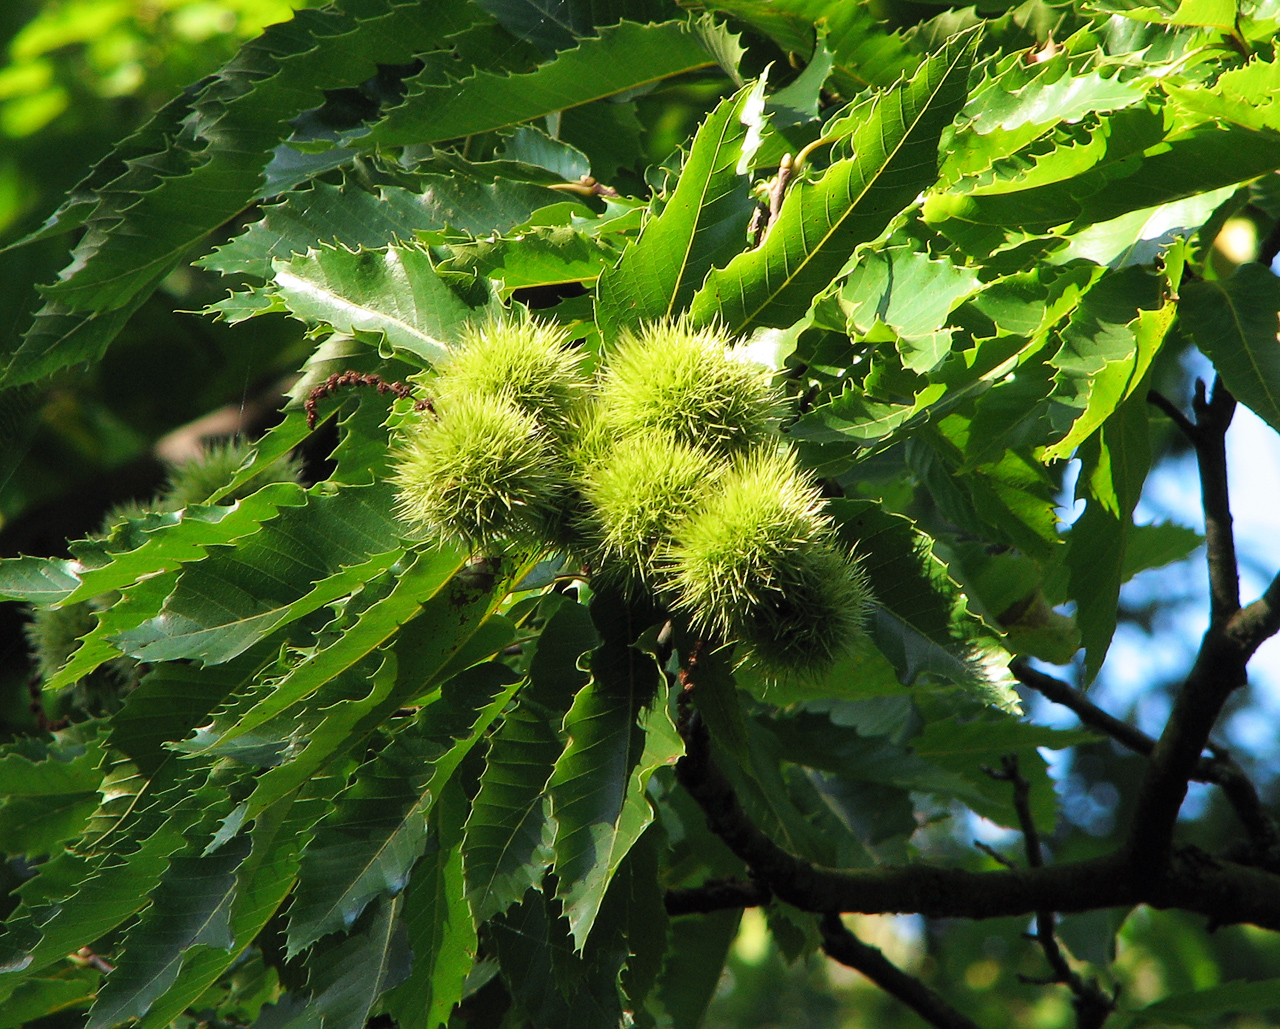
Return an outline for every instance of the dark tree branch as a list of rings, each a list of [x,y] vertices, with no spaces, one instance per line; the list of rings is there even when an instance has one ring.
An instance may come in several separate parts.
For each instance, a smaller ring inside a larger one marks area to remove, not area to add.
[[[1280,872],[1280,828],[1263,806],[1254,784],[1226,751],[1211,744],[1212,759],[1201,755],[1191,776],[1192,780],[1219,785],[1249,836],[1249,851],[1240,856],[1240,860]],[[1089,701],[1084,694],[1058,679],[1030,667],[1023,658],[1010,663],[1010,670],[1019,682],[1074,712],[1083,724],[1110,737],[1127,748],[1143,756],[1150,756],[1157,742],[1135,727],[1109,714]]]
[[[1280,628],[1280,580],[1275,581],[1261,599],[1238,611],[1223,623],[1211,623],[1190,674],[1178,694],[1168,722],[1151,755],[1151,760],[1138,797],[1128,842],[1135,874],[1144,879],[1160,873],[1171,847],[1175,821],[1186,792],[1187,782],[1197,771],[1210,734],[1230,693],[1246,683],[1246,664],[1261,643]]]
[[[755,881],[721,880],[707,882],[701,887],[667,890],[664,897],[666,911],[669,916],[710,913],[721,910],[762,906],[772,900],[769,888]]]
[[[831,958],[861,973],[883,990],[908,1007],[930,1024],[941,1029],[978,1029],[975,1023],[955,1009],[922,982],[903,971],[886,959],[880,950],[861,941],[844,925],[837,913],[827,913],[820,922],[824,950]]]
[[[819,867],[786,852],[756,827],[742,809],[729,782],[711,759],[708,732],[695,710],[679,726],[687,751],[676,767],[677,778],[703,810],[709,826],[776,896],[809,912],[911,913],[933,918],[985,918],[1030,915],[1041,910],[1069,913],[1145,903],[1156,908],[1176,908],[1202,914],[1221,924],[1248,923],[1280,931],[1280,876],[1185,847],[1172,852],[1159,875],[1141,874],[1130,849],[1090,859],[1047,867],[974,872],[920,864],[847,870]]]
[[[1079,1029],[1100,1029],[1115,1009],[1115,999],[1100,988],[1096,982],[1087,982],[1072,969],[1056,938],[1055,914],[1050,908],[1036,911],[1036,939],[1053,973],[1049,982],[1065,985],[1071,991]],[[1010,754],[1003,757],[1001,771],[987,770],[993,777],[1010,783],[1013,789],[1015,810],[1023,837],[1028,865],[1033,868],[1043,867],[1043,852],[1030,807],[1030,783],[1020,773],[1017,754]]]

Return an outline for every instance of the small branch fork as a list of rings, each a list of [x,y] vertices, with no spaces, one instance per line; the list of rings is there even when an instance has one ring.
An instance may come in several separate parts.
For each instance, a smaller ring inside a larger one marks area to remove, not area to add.
[[[1190,779],[1219,786],[1245,829],[1249,839],[1248,851],[1231,857],[1244,863],[1257,865],[1273,872],[1280,872],[1280,827],[1265,809],[1253,783],[1225,749],[1209,744],[1211,757],[1200,757]],[[1011,662],[1010,670],[1020,683],[1074,712],[1083,724],[1111,738],[1124,747],[1142,756],[1150,756],[1157,742],[1135,727],[1114,717],[1092,703],[1079,691],[1054,677],[1030,667],[1024,659]]]
[[[1237,403],[1218,377],[1209,396],[1202,381],[1197,383],[1191,419],[1158,392],[1148,393],[1148,400],[1168,415],[1193,444],[1198,463],[1205,520],[1211,607],[1210,624],[1190,673],[1177,696],[1166,727],[1150,752],[1150,761],[1139,794],[1126,846],[1130,875],[1147,882],[1169,875],[1174,827],[1190,779],[1197,773],[1213,727],[1232,691],[1246,684],[1246,664],[1260,644],[1280,628],[1280,577],[1274,579],[1262,597],[1244,608],[1240,606],[1238,570],[1229,502],[1225,439]],[[1248,807],[1251,803],[1247,792],[1232,782],[1232,796]]]
[[[1115,1009],[1115,996],[1107,993],[1094,981],[1087,982],[1071,967],[1057,940],[1055,918],[1052,910],[1043,909],[1036,912],[1036,938],[1052,971],[1052,976],[1044,980],[1022,979],[1043,985],[1060,984],[1067,986],[1071,991],[1079,1029],[1100,1029]],[[992,778],[1011,783],[1013,790],[1013,802],[1023,837],[1027,862],[1030,867],[1037,868],[1044,866],[1042,846],[1030,807],[1030,784],[1020,773],[1017,754],[1003,756],[1001,770],[984,769]]]
[[[304,403],[308,428],[314,429],[318,421],[318,402],[337,393],[340,388],[354,386],[368,386],[376,388],[379,394],[393,394],[398,398],[405,399],[413,397],[413,388],[402,382],[387,382],[380,375],[350,370],[330,375],[324,382],[311,390]],[[415,410],[431,410],[430,400],[420,399],[415,404]]]

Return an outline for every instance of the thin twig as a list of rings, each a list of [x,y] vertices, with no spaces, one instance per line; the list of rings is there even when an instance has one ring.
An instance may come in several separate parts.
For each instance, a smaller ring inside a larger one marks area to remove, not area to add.
[[[824,950],[831,958],[861,973],[883,990],[908,1007],[928,1023],[940,1029],[978,1029],[977,1025],[919,980],[900,969],[886,958],[880,950],[861,941],[846,927],[838,914],[829,912],[819,921]]]
[[[1079,1029],[1099,1029],[1115,1009],[1115,999],[1100,988],[1096,982],[1087,982],[1071,968],[1056,938],[1056,919],[1053,911],[1045,909],[1036,912],[1036,938],[1054,975],[1047,982],[1064,984],[1071,991]],[[1001,771],[985,769],[993,778],[1010,783],[1013,789],[1013,802],[1023,837],[1028,865],[1032,868],[1044,867],[1042,844],[1030,807],[1030,782],[1021,775],[1017,754],[1003,756]]]
[[[974,847],[994,860],[1001,865],[1006,868],[1012,869],[1016,867],[1015,863],[1006,856],[1002,854],[990,845],[980,841],[973,841]]]
[[[1202,503],[1206,524],[1207,557],[1209,566],[1212,622],[1223,623],[1240,609],[1238,566],[1236,556],[1229,499],[1225,445],[1225,436],[1234,415],[1236,401],[1218,376],[1215,381],[1211,395],[1207,396],[1203,380],[1197,380],[1193,402],[1194,422],[1168,399],[1152,390],[1147,399],[1170,417],[1194,446],[1200,475]]]

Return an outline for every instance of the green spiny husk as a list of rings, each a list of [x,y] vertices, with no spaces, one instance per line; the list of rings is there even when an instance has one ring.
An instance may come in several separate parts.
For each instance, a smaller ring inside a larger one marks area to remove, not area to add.
[[[590,541],[593,568],[628,592],[653,588],[659,578],[659,560],[675,526],[701,503],[720,473],[720,465],[710,456],[684,443],[674,442],[659,434],[633,436],[591,464],[584,473],[582,491],[588,510],[583,535]]]
[[[589,381],[581,366],[581,355],[570,346],[567,332],[561,328],[530,320],[522,321],[504,318],[466,329],[462,343],[431,385],[438,405],[449,407],[474,396],[506,399],[523,412],[535,418],[559,437],[567,438],[576,432]]]
[[[600,381],[599,414],[603,430],[618,441],[637,434],[663,433],[674,440],[726,458],[765,444],[772,437],[780,400],[770,381],[770,371],[735,352],[714,328],[696,330],[681,322],[656,324],[624,339],[613,353]]]
[[[395,456],[397,468],[393,481],[399,488],[399,508],[401,516],[442,535],[472,545],[489,546],[503,541],[543,543],[553,534],[571,490],[569,475],[552,438],[539,422],[503,397],[471,395],[438,406],[438,419],[424,418],[405,441]]]
[[[685,613],[699,631],[746,643],[762,663],[773,670],[805,673],[822,669],[853,644],[861,633],[870,592],[854,561],[836,545],[820,492],[797,468],[794,455],[784,450],[761,450],[742,458],[725,474],[700,510],[679,525],[670,553],[671,582],[675,608]]]

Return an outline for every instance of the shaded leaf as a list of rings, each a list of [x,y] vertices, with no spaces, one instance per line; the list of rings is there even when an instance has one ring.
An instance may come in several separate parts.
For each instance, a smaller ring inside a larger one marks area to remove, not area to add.
[[[529,668],[529,684],[522,693],[519,705],[508,713],[490,741],[485,770],[466,825],[463,847],[468,898],[477,924],[517,902],[529,888],[538,884],[553,858],[554,823],[550,819],[545,788],[564,747],[556,730],[574,694],[588,683],[588,676],[577,668],[579,658],[599,643],[586,607],[570,602],[562,604],[544,626]]]
[[[1242,266],[1228,279],[1189,282],[1182,286],[1178,307],[1180,325],[1211,361],[1232,394],[1274,428],[1280,431],[1280,348],[1277,344],[1277,335],[1280,330],[1280,279],[1261,265],[1251,263]]]
[[[230,912],[236,881],[235,870],[249,853],[248,839],[234,840],[213,854],[174,857],[146,913],[127,936],[122,957],[100,991],[89,1014],[88,1029],[106,1029],[116,1023],[145,1015],[154,1001],[172,986],[181,968],[184,952],[197,943],[229,951],[234,943],[230,922]]]
[[[642,756],[646,746],[646,727],[638,723],[644,710],[654,704],[660,676],[652,657],[630,645],[643,628],[619,599],[598,593],[591,604],[592,619],[604,640],[591,656],[591,680],[577,695],[565,718],[564,728],[569,739],[547,785],[556,827],[554,846],[558,892],[578,947],[586,939],[609,882],[623,857],[652,816],[643,795],[628,805],[632,775],[638,768],[645,781],[653,768],[643,769]],[[654,716],[666,716],[654,706]]]
[[[378,756],[358,771],[350,787],[339,797],[335,809],[317,828],[315,838],[303,855],[298,884],[289,913],[288,945],[290,954],[298,953],[325,934],[350,927],[373,898],[398,894],[408,881],[410,870],[422,855],[427,844],[427,816],[460,761],[478,741],[514,693],[518,678],[503,665],[491,663],[472,668],[443,685],[439,698],[423,707],[415,719],[398,731]]]
[[[433,1029],[447,1022],[452,1009],[461,998],[466,979],[472,969],[477,946],[475,923],[465,896],[460,830],[466,798],[455,783],[445,787],[433,812],[435,831],[424,856],[413,869],[403,911],[413,963],[409,977],[386,997],[385,1010],[405,1029]]]

